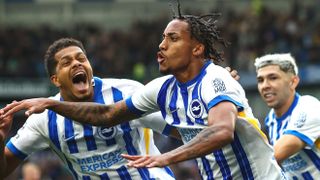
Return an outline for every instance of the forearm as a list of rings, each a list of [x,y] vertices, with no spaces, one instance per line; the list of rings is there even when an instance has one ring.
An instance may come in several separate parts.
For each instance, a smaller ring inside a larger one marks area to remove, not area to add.
[[[167,153],[163,154],[168,157],[168,164],[174,164],[183,161],[207,155],[215,150],[219,149],[230,143],[233,139],[233,131],[227,129],[223,127],[208,127],[204,129],[200,132],[200,133],[187,143],[184,145]]]
[[[0,143],[0,168],[1,166],[0,171],[0,179],[3,179],[5,177],[5,173],[7,168],[7,164],[6,159],[4,153],[4,148],[5,146],[4,141],[1,140]]]
[[[89,102],[64,102],[49,100],[46,106],[46,108],[54,111],[61,115],[69,118],[76,121],[97,126],[108,126],[108,127],[116,125],[128,120],[134,118],[126,115],[125,110],[118,105],[114,105],[108,106],[100,104]]]

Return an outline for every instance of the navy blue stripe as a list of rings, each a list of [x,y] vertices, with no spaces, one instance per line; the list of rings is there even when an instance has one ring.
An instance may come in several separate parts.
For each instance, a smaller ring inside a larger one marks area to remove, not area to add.
[[[163,135],[169,136],[171,132],[174,127],[168,124],[167,123],[163,131],[162,132]]]
[[[137,151],[132,143],[133,141],[133,140],[130,133],[132,130],[129,123],[128,122],[120,125],[122,130],[123,130],[123,138],[126,144],[126,148],[128,153],[131,155],[137,155]],[[112,88],[114,102],[117,102],[122,100],[123,98],[122,92],[119,90],[115,88]],[[138,168],[139,173],[143,180],[147,180],[151,178],[150,177],[149,172],[147,168]],[[126,168],[124,166],[123,169],[127,172]],[[131,180],[130,176],[129,177]]]
[[[57,117],[56,113],[50,110],[48,110],[48,119],[49,137],[52,142],[56,148],[60,151],[61,151],[61,148],[59,140],[57,124]],[[69,169],[73,175],[76,180],[78,179],[77,174],[73,168],[71,162],[69,162],[68,157],[67,159],[64,155],[64,158],[67,163]]]
[[[139,116],[142,116],[145,112],[140,110],[134,106],[133,102],[132,101],[132,97],[130,97],[126,99],[125,102],[128,109],[130,111],[135,114]]]
[[[169,167],[166,166],[164,167],[166,172],[172,177],[174,178],[175,177],[174,174]]]
[[[82,179],[85,180],[91,180],[90,176],[84,176],[86,175],[82,176]]]
[[[173,90],[172,88],[173,93],[171,99],[169,103],[169,109],[172,114],[173,118],[173,123],[171,124],[180,124],[180,120],[178,116],[178,110],[176,106],[178,93],[177,90],[177,86],[173,86]]]
[[[64,123],[65,125],[65,140],[68,146],[69,152],[72,154],[80,152],[78,150],[77,144],[75,140],[75,136],[74,132],[73,123],[70,119],[66,118],[65,119]]]
[[[188,107],[189,103],[188,102],[188,91],[187,87],[183,86],[182,86],[180,90],[180,93],[182,97],[185,111],[186,117],[186,121],[188,125],[194,125],[194,123],[192,122],[187,114],[188,114],[187,112],[189,108]]]
[[[108,173],[103,173],[105,174],[101,174],[100,177],[101,180],[110,180],[110,179],[107,174]]]
[[[288,116],[292,114],[292,112],[298,103],[298,101],[300,97],[301,96],[297,93],[296,92],[294,99],[294,100],[286,113],[280,117],[277,117],[276,119],[277,121],[281,121],[285,119]]]
[[[131,180],[131,178],[129,172],[127,170],[124,166],[122,166],[115,171],[117,171],[119,175],[121,180]]]
[[[222,150],[217,150],[213,152],[215,153],[214,154],[216,161],[220,168],[221,174],[222,172],[223,179],[232,179],[231,173],[229,165],[228,165]]]
[[[295,176],[293,176],[293,180],[300,180]]]
[[[73,175],[76,180],[78,180],[78,178],[77,174],[74,169],[70,161],[69,161],[67,157],[66,158],[64,154],[64,157],[67,163],[69,169]]]
[[[303,150],[308,156],[313,163],[320,172],[320,159],[317,155],[316,153],[311,150],[307,149],[303,149]]]
[[[49,136],[50,139],[56,147],[57,149],[61,151],[61,148],[58,135],[57,123],[56,120],[57,122],[57,117],[56,113],[50,110],[48,110],[48,116],[49,122],[48,120]]]
[[[279,122],[278,120],[277,125],[276,131],[277,133],[276,140],[279,139],[280,135],[280,133],[279,133],[282,128],[281,129],[282,125],[282,122],[281,121]]]
[[[97,147],[94,136],[93,135],[93,129],[91,125],[84,124],[83,126],[84,130],[84,138],[87,146],[87,150],[90,151],[97,150]]]
[[[302,175],[303,179],[304,177],[304,180],[313,180],[314,179],[309,172],[306,172],[302,173]]]
[[[94,83],[95,81],[94,90],[94,101],[101,104],[105,104],[103,97],[102,90],[102,80],[96,77],[94,77]]]
[[[250,164],[246,154],[244,150],[236,133],[234,135],[234,140],[231,144],[233,150],[238,162],[243,178],[249,180],[254,179],[254,178]]]
[[[195,86],[192,93],[192,100],[195,99],[201,100],[201,98],[199,97],[200,91],[200,87],[199,89],[200,85],[200,82],[202,81],[198,81]],[[195,118],[195,122],[199,124],[204,125],[204,120],[201,118]],[[203,108],[203,106],[200,107]]]
[[[207,180],[213,180],[214,178],[213,174],[213,170],[211,168],[210,163],[205,157],[201,157],[201,159],[205,172],[207,176]]]
[[[157,103],[159,107],[163,117],[164,117],[165,120],[166,117],[166,107],[165,103],[166,103],[167,90],[170,84],[171,83],[176,79],[173,77],[171,78],[170,78],[164,82],[159,92],[157,99]]]

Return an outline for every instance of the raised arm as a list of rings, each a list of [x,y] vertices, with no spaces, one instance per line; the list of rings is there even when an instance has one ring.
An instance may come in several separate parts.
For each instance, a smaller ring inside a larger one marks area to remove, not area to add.
[[[22,101],[14,102],[1,109],[6,113],[2,116],[8,116],[13,114],[21,110],[26,110],[25,115],[29,116],[34,113],[40,113],[47,109],[54,111],[59,114],[81,123],[85,123],[97,126],[106,126],[110,127],[133,119],[138,117],[135,114],[130,112],[127,107],[125,101],[121,101],[115,104],[107,106],[105,105],[89,102],[63,102],[50,99],[46,98],[35,98],[31,99],[27,99]]]
[[[6,116],[5,118],[1,118],[0,121],[0,179],[4,179],[7,176],[15,169],[16,169],[21,162],[23,160],[21,160],[12,153],[9,149],[5,147],[5,141],[8,135],[11,128],[13,116]],[[0,114],[1,116],[4,112],[0,110]]]
[[[202,131],[186,144],[181,146],[178,148],[158,156],[134,156],[124,155],[122,156],[130,160],[129,165],[135,167],[153,167],[158,166],[160,167],[199,157],[209,154],[215,150],[219,149],[232,142],[234,137],[235,122],[237,117],[237,110],[234,104],[230,102],[222,102],[209,110],[209,122],[208,127],[204,128]]]

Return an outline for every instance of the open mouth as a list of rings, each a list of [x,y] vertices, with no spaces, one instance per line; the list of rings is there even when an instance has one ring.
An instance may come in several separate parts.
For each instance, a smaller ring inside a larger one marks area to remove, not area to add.
[[[72,82],[75,84],[82,83],[86,83],[87,81],[87,75],[83,72],[79,72],[75,74],[72,78]]]
[[[72,82],[74,86],[77,90],[81,92],[83,91],[87,91],[88,85],[87,74],[84,72],[79,72],[75,74],[74,75],[72,78]]]
[[[160,63],[163,61],[164,61],[165,57],[161,52],[160,50],[157,54],[157,59],[159,64]]]

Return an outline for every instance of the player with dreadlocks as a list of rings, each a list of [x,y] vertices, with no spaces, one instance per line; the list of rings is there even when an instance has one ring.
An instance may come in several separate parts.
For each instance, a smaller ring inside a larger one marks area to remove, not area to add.
[[[217,15],[198,16],[186,15],[181,15],[179,1],[178,4],[179,15],[169,22],[163,33],[163,39],[159,46],[158,59],[160,72],[167,75],[155,79],[142,88],[136,91],[130,98],[110,106],[87,103],[81,103],[61,102],[43,98],[31,99],[13,103],[2,109],[4,117],[25,108],[27,115],[40,112],[47,108],[79,122],[102,126],[111,126],[160,110],[167,123],[177,128],[181,135],[184,145],[161,155],[149,156],[139,156],[121,155],[130,160],[129,165],[137,168],[146,167],[161,167],[187,160],[196,159],[202,178],[208,179],[285,179],[284,175],[274,159],[272,147],[267,143],[264,134],[260,131],[258,120],[254,118],[243,89],[239,83],[231,77],[228,71],[212,62],[222,60],[222,55],[216,48],[216,43],[225,44],[224,40],[219,37],[215,19]]]

